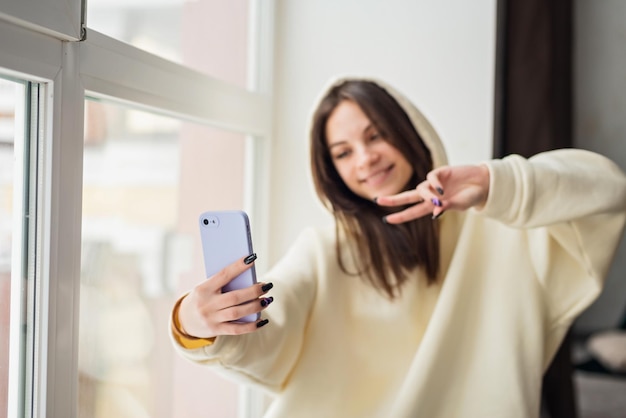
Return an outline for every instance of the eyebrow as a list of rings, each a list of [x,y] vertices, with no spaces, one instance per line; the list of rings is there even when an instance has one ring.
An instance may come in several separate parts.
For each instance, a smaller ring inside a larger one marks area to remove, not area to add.
[[[348,140],[342,139],[344,140],[339,140],[333,143],[328,145],[328,148],[329,150],[336,146],[341,145],[342,145],[348,142]],[[374,124],[370,122],[363,130],[363,134],[365,134],[372,129],[378,129],[373,125]]]
[[[328,145],[328,148],[329,150],[336,146],[342,145],[348,142],[345,140],[341,140],[334,143]]]

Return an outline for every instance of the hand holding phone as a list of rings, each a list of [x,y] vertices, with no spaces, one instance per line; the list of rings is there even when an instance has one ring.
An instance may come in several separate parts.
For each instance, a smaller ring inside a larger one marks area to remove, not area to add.
[[[201,214],[199,218],[199,223],[206,277],[211,277],[228,265],[253,253],[252,243],[249,220],[247,214],[242,211],[209,211]],[[253,266],[234,278],[228,283],[222,287],[222,292],[227,292],[237,289],[247,288],[257,283],[255,267]],[[255,322],[260,318],[260,312],[242,317],[236,322]]]
[[[255,255],[239,259],[225,267],[223,270],[197,285],[181,300],[178,311],[179,331],[187,336],[202,338],[210,338],[222,335],[239,335],[253,332],[267,324],[269,320],[265,319],[254,322],[245,322],[240,320],[243,317],[256,315],[267,307],[273,299],[272,297],[264,297],[273,287],[272,283],[259,284],[224,294],[222,290],[231,280],[251,268]]]

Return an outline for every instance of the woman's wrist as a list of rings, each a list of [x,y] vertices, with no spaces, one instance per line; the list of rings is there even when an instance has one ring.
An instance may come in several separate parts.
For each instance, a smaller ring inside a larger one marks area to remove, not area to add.
[[[481,177],[480,184],[481,188],[483,191],[480,201],[475,205],[475,210],[481,210],[485,205],[488,199],[490,186],[490,173],[489,168],[487,164],[479,164],[478,166],[481,172],[480,179]]]

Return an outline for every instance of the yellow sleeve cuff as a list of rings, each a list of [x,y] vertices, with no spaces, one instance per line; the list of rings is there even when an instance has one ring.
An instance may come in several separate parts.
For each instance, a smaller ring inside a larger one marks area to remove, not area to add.
[[[171,323],[171,329],[174,339],[183,347],[187,349],[194,349],[211,345],[215,342],[215,337],[209,338],[200,338],[191,336],[184,332],[179,320],[178,316],[180,304],[187,295],[186,293],[177,300],[172,310]]]

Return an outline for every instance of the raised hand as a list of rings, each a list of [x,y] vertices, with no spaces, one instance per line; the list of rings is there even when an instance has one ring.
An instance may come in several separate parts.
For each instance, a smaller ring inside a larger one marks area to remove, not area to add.
[[[415,189],[389,196],[381,196],[376,199],[377,204],[390,207],[405,205],[412,205],[405,209],[385,217],[385,221],[391,224],[396,224],[410,221],[428,215],[434,219],[440,216],[445,210],[466,210],[472,207],[480,208],[485,204],[489,191],[489,171],[486,165],[462,165],[458,166],[443,166],[429,172],[425,181],[421,182]]]

